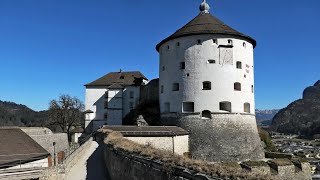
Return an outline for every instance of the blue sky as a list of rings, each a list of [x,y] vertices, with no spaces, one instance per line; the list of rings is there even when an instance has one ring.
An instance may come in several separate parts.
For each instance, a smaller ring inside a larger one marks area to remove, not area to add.
[[[49,101],[56,98],[61,94],[68,94],[78,97],[84,101],[85,90],[83,85],[94,80],[111,71],[126,70],[139,70],[150,79],[158,77],[158,54],[155,49],[155,45],[181,27],[197,15],[201,0],[121,0],[117,1],[103,0],[0,0],[0,100],[12,101],[26,105],[35,110],[44,110],[48,108]],[[255,50],[255,78],[256,108],[263,109],[282,108],[286,106],[292,101],[301,97],[303,89],[320,79],[320,19],[320,0],[299,1],[295,0],[207,0],[211,7],[211,13],[235,29],[256,39],[258,44]]]

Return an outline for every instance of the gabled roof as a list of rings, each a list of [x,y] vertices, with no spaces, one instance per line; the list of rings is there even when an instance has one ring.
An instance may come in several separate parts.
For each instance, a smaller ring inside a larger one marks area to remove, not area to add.
[[[173,39],[186,36],[204,34],[212,34],[231,35],[238,36],[246,39],[253,44],[253,47],[257,46],[256,45],[256,41],[252,38],[235,30],[222,22],[222,21],[208,13],[200,12],[198,16],[197,16],[192,20],[173,34],[160,42],[156,47],[156,50],[159,51],[160,46],[166,42]]]
[[[118,85],[124,86],[139,84],[139,81],[136,79],[143,79],[148,80],[141,72],[137,71],[134,71],[130,72],[111,72],[94,81],[90,83],[85,85],[86,86],[106,86],[117,85],[119,87]]]
[[[20,163],[24,163],[38,160],[43,159],[49,156],[49,153],[29,136],[19,128],[0,128],[0,169],[9,167],[17,165]]]

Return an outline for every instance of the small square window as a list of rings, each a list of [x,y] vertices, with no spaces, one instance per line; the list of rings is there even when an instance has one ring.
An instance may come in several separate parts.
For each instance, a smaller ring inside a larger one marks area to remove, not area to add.
[[[216,62],[216,61],[211,59],[207,61],[209,62],[207,63],[211,64],[215,64]]]
[[[180,62],[180,69],[185,69],[185,62]]]
[[[211,82],[207,81],[203,82],[203,90],[211,90]]]
[[[229,39],[228,41],[228,45],[232,45],[232,40]]]
[[[176,46],[177,44],[178,48],[180,46],[180,42],[177,42]]]
[[[107,119],[108,118],[108,114],[106,112],[104,115],[104,119]]]
[[[186,76],[189,77],[189,73],[187,73]]]
[[[179,91],[179,83],[173,83],[173,87],[172,90],[175,91]]]

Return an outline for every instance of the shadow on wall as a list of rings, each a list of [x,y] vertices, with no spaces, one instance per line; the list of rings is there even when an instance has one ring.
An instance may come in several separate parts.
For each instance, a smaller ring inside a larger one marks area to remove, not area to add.
[[[103,152],[103,142],[98,142],[99,144],[98,148],[97,148],[87,161],[87,175],[86,179],[89,180],[110,180],[109,174],[108,174],[106,166],[104,161]]]

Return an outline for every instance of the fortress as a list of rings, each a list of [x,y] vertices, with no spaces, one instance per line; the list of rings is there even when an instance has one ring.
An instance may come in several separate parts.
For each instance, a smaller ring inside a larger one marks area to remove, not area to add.
[[[155,48],[160,53],[159,82],[157,86],[159,93],[159,101],[161,124],[166,125],[175,125],[181,127],[190,133],[189,138],[189,150],[193,158],[214,162],[223,161],[235,161],[256,160],[264,158],[264,152],[258,134],[255,116],[254,87],[254,68],[253,51],[257,42],[252,38],[233,29],[209,13],[210,6],[204,1],[200,6],[200,13],[192,20],[173,34],[160,42]],[[121,125],[123,117],[139,103],[139,97],[146,97],[140,89],[148,84],[147,78],[139,72],[120,72],[110,73],[86,85],[86,128],[90,127],[91,131],[104,124],[113,125]]]
[[[156,48],[160,55],[160,75],[159,82],[160,90],[159,94],[161,118],[164,124],[176,125],[181,127],[190,132],[190,151],[195,158],[210,161],[236,161],[250,159],[260,159],[264,157],[258,134],[255,116],[254,91],[254,69],[253,50],[256,45],[256,40],[233,29],[209,13],[209,5],[204,1],[200,6],[200,13],[192,20],[173,34],[159,43]]]

